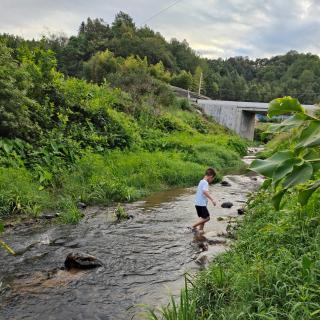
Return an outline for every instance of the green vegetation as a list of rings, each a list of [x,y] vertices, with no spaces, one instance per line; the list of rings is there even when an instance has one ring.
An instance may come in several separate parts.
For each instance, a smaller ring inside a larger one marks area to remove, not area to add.
[[[118,221],[126,220],[129,219],[129,216],[127,212],[124,207],[122,207],[119,203],[117,207],[118,208],[116,208],[114,213],[117,220]]]
[[[176,305],[172,300],[167,307],[148,313],[148,318],[153,320],[160,319],[189,319],[188,314],[194,314],[193,319],[223,319],[227,320],[268,319],[273,320],[319,319],[320,313],[320,219],[319,214],[320,206],[319,177],[320,140],[319,129],[320,121],[315,117],[306,114],[298,101],[289,97],[270,102],[269,115],[293,112],[293,116],[281,123],[273,126],[272,132],[281,136],[280,140],[271,141],[265,154],[271,154],[270,159],[253,161],[252,169],[267,176],[268,178],[258,193],[254,194],[248,201],[245,218],[239,223],[234,235],[237,240],[228,252],[218,256],[205,271],[203,271],[182,291],[180,305]],[[282,131],[286,131],[286,144],[281,144],[283,137]]]
[[[155,315],[150,314],[148,319],[174,319],[185,320],[189,319],[188,314],[197,311],[193,319],[222,319],[226,320],[269,319],[286,319],[290,320],[303,319],[319,319],[320,309],[319,297],[320,257],[320,244],[319,194],[315,194],[307,207],[303,209],[297,204],[296,195],[292,195],[288,198],[286,208],[280,212],[275,210],[271,202],[271,197],[268,191],[261,191],[249,202],[247,213],[236,234],[237,241],[230,251],[218,256],[206,271],[201,272],[189,290],[189,297],[182,295],[183,307],[170,305]],[[173,315],[176,308],[178,316]],[[190,308],[185,311],[185,305]]]
[[[0,41],[0,108],[1,112],[0,127],[0,218],[16,215],[31,215],[36,217],[46,210],[58,212],[62,222],[75,223],[82,217],[76,205],[80,201],[89,204],[110,204],[114,202],[131,201],[155,191],[174,186],[187,186],[195,184],[206,166],[215,166],[221,173],[242,167],[240,156],[246,152],[246,142],[210,120],[203,117],[190,107],[188,101],[176,98],[166,84],[160,78],[166,74],[161,65],[149,65],[146,59],[131,57],[121,59],[115,58],[115,72],[110,73],[110,79],[117,89],[103,80],[96,84],[80,79],[65,76],[56,69],[57,63],[54,52],[37,47],[31,48],[22,45],[14,50],[9,49],[5,43]],[[107,52],[100,58],[113,56]]]
[[[190,48],[187,42],[174,39],[168,42],[159,34],[146,27],[137,28],[130,16],[121,11],[110,26],[101,19],[89,19],[80,25],[78,34],[69,38],[52,35],[39,41],[31,41],[10,35],[0,35],[0,219],[15,216],[38,216],[46,210],[55,210],[64,223],[75,223],[83,216],[77,207],[77,202],[106,205],[116,202],[131,201],[155,191],[174,186],[187,186],[195,184],[207,166],[213,166],[222,174],[229,170],[241,170],[240,156],[245,154],[246,142],[194,111],[187,101],[175,97],[168,84],[187,89],[198,90],[199,78],[203,75],[202,93],[214,98],[228,100],[271,101],[278,96],[289,95],[297,97],[304,103],[314,103],[320,101],[320,56],[289,51],[286,55],[252,61],[242,57],[223,59],[202,59]],[[174,301],[158,312],[150,311],[150,319],[274,319],[319,319],[320,268],[319,169],[320,119],[306,115],[300,104],[292,98],[272,101],[270,115],[280,115],[294,111],[295,115],[276,127],[272,134],[276,135],[262,155],[267,160],[260,160],[252,165],[255,170],[266,175],[269,179],[262,189],[248,202],[247,214],[234,235],[237,239],[231,250],[220,256],[188,286],[182,292],[179,305]],[[120,220],[126,213],[120,205],[115,211]],[[0,240],[0,246],[13,253],[10,248]],[[5,228],[0,221],[0,233]]]
[[[25,46],[32,50],[38,47],[51,50],[56,53],[58,70],[66,75],[87,79],[101,84],[105,79],[115,86],[119,85],[120,74],[126,74],[119,70],[123,60],[132,57],[138,57],[151,65],[150,72],[153,77],[182,88],[198,91],[199,81],[202,72],[203,78],[201,93],[215,99],[268,102],[279,96],[290,95],[297,98],[303,103],[313,104],[320,101],[320,59],[318,55],[309,54],[301,54],[295,51],[291,51],[286,54],[273,57],[251,60],[246,57],[235,57],[227,59],[205,59],[198,56],[185,40],[181,42],[176,39],[167,42],[161,34],[152,30],[146,26],[138,28],[127,13],[119,12],[111,24],[106,23],[103,19],[89,19],[81,23],[77,35],[69,38],[64,36],[50,35],[40,41],[31,41],[5,34],[0,37],[5,40],[8,46],[13,49],[15,59],[19,56],[18,47]],[[120,80],[120,86],[130,86],[130,81],[125,83]]]
[[[166,319],[171,320],[192,320],[196,319],[198,315],[196,301],[190,297],[190,290],[187,284],[188,279],[189,278],[185,277],[185,288],[181,293],[180,300],[178,305],[172,296],[170,301],[171,307],[163,308],[160,310],[161,316],[158,316],[155,311],[151,309],[149,310],[150,318],[152,320]]]
[[[268,114],[270,117],[281,114],[294,113],[291,117],[279,124],[274,124],[269,131],[276,132],[281,132],[294,129],[292,138],[293,144],[291,148],[276,152],[270,157],[264,160],[259,159],[254,161],[251,166],[251,170],[255,171],[267,177],[264,185],[272,185],[274,193],[272,200],[276,209],[279,209],[283,196],[289,191],[298,185],[301,185],[298,197],[299,202],[303,205],[307,203],[311,195],[320,187],[320,183],[317,180],[320,167],[320,154],[319,150],[320,140],[320,120],[314,116],[308,115],[298,101],[290,97],[286,97],[281,99],[277,99],[271,102],[269,107]]]

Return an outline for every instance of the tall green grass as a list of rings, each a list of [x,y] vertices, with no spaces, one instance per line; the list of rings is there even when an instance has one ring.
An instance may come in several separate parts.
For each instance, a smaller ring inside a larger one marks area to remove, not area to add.
[[[165,116],[161,121],[161,128],[140,126],[142,140],[137,142],[129,149],[111,149],[99,152],[91,148],[83,149],[79,155],[73,158],[73,162],[57,157],[56,153],[46,153],[41,159],[41,154],[32,162],[25,161],[14,162],[14,167],[0,167],[0,218],[14,214],[31,214],[35,217],[45,210],[52,210],[61,213],[61,219],[65,222],[75,222],[79,220],[81,215],[76,205],[79,201],[89,204],[97,204],[106,205],[116,202],[135,200],[153,192],[177,186],[185,187],[195,185],[201,177],[208,166],[214,167],[219,171],[218,180],[226,172],[241,170],[244,166],[240,159],[245,152],[247,145],[245,141],[232,134],[226,134],[223,128],[202,118],[195,113],[188,112],[187,118],[200,123],[208,129],[208,133],[201,133],[185,122],[183,117],[178,118],[174,113]],[[7,157],[3,152],[2,159]]]

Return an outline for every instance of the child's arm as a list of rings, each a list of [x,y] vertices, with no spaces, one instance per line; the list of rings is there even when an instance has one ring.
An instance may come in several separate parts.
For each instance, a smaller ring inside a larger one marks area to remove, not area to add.
[[[216,206],[216,203],[211,196],[207,190],[206,190],[202,192],[204,193],[203,194],[211,201],[214,206]]]

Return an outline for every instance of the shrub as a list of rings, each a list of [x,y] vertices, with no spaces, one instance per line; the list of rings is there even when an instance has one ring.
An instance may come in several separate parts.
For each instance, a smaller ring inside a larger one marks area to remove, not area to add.
[[[23,213],[21,214],[29,213],[33,215],[38,215],[46,206],[51,207],[51,200],[47,191],[39,191],[39,184],[33,182],[31,174],[24,168],[0,168],[0,216],[7,216],[11,214],[16,214]]]
[[[129,216],[127,212],[124,207],[122,207],[119,203],[114,212],[114,213],[117,220],[118,221],[126,220],[129,219]]]

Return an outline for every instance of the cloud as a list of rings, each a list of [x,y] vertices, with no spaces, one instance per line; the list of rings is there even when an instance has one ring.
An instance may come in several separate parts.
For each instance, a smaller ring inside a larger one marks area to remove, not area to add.
[[[320,34],[320,23],[318,18],[320,13],[320,4],[318,0],[196,0],[182,0],[174,6],[146,22],[150,27],[164,35],[169,40],[174,37],[181,40],[186,39],[192,48],[204,56],[211,57],[225,57],[244,55],[253,58],[270,56],[284,53],[290,50],[306,52],[320,53],[320,46],[318,42]],[[132,16],[138,26],[142,26],[146,20],[162,9],[173,3],[175,1],[135,0],[126,1],[110,0],[93,0],[89,1],[81,0],[1,0],[0,25],[0,32],[5,32],[21,35],[28,38],[37,37],[44,33],[51,32],[63,32],[69,35],[76,34],[80,23],[88,17],[100,17],[109,23],[113,21],[115,14],[121,10],[126,12]]]

